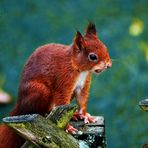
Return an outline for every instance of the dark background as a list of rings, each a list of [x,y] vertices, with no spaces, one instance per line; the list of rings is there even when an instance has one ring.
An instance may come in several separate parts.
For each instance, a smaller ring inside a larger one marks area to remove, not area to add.
[[[8,105],[0,105],[0,118],[7,116],[9,112],[15,104],[17,97],[17,92],[21,73],[24,64],[30,54],[39,46],[48,43],[55,42],[65,44],[70,44],[72,41],[76,30],[79,29],[83,34],[89,20],[93,21],[96,25],[100,39],[105,43],[109,50],[111,57],[113,60],[113,67],[107,71],[98,76],[93,76],[92,84],[88,106],[88,112],[94,115],[101,115],[105,117],[106,123],[107,144],[108,148],[130,148],[135,147],[139,148],[148,138],[148,114],[139,108],[138,103],[141,99],[148,97],[148,33],[148,12],[147,8],[148,4],[148,0],[67,0],[19,0],[0,0],[0,88],[12,96],[13,102]]]

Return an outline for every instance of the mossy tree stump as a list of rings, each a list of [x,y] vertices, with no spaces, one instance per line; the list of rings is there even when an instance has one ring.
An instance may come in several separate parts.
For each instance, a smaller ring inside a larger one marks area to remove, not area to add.
[[[74,135],[69,135],[71,134],[65,132],[64,130],[67,124],[70,120],[77,109],[78,107],[75,105],[63,105],[65,106],[61,106],[57,107],[53,110],[51,112],[46,118],[42,116],[37,114],[27,115],[17,116],[7,117],[3,119],[3,122],[16,131],[17,133],[28,141],[21,147],[24,148],[34,147],[51,148],[90,148],[105,147],[105,137],[104,118],[102,117],[95,117],[97,118],[97,122],[96,123],[86,124],[85,125],[83,121],[72,121],[70,122],[74,127],[78,129],[78,132]]]

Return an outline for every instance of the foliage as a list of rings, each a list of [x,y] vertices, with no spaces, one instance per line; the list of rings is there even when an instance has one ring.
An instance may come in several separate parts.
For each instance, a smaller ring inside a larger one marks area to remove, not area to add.
[[[43,44],[53,42],[57,42],[65,44],[70,44],[77,28],[82,32],[89,20],[93,21],[97,26],[98,34],[101,40],[106,44],[113,59],[113,68],[98,76],[93,76],[93,79],[88,107],[88,111],[92,114],[105,116],[106,121],[107,145],[112,148],[117,147],[140,147],[148,138],[148,125],[148,115],[138,107],[138,103],[142,98],[146,98],[148,95],[147,90],[148,74],[148,27],[148,15],[147,10],[148,0],[130,0],[92,0],[74,0],[76,1],[69,0],[53,1],[25,0],[21,1],[17,0],[10,1],[6,0],[1,0],[0,3],[0,79],[0,88],[8,92],[16,99],[20,76],[23,66],[28,56],[32,53],[34,49]],[[14,102],[10,105],[0,106],[0,117],[5,117],[14,105]]]

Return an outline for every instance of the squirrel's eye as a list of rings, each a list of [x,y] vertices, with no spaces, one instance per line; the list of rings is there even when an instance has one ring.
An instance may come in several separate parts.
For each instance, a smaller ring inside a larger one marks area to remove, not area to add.
[[[92,61],[96,62],[98,60],[98,56],[94,53],[89,53],[88,58],[91,62]]]

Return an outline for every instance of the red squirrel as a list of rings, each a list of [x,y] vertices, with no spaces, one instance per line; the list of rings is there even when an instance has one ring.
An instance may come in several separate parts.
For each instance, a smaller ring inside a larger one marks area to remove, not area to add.
[[[30,57],[24,67],[18,93],[18,100],[16,106],[10,114],[10,116],[19,115],[30,114],[37,113],[43,115],[48,112],[56,106],[60,105],[69,104],[74,97],[75,97],[79,106],[79,110],[74,116],[74,118],[79,118],[84,119],[85,123],[91,122],[95,122],[95,118],[94,118],[89,114],[86,111],[87,104],[91,79],[91,74],[94,73],[98,74],[112,66],[112,62],[109,55],[107,48],[98,38],[96,32],[96,28],[94,24],[90,23],[87,27],[86,32],[84,36],[78,31],[77,31],[74,39],[72,45],[52,44],[47,44],[36,49]],[[25,140],[18,135],[10,128],[3,124],[0,128],[0,148],[19,148],[23,144]],[[75,132],[75,129],[71,126],[67,126],[67,130],[70,132]]]

